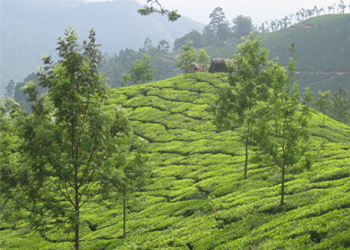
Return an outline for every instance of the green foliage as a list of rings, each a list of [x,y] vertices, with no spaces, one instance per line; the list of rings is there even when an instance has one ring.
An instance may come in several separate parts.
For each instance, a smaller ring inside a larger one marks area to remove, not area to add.
[[[240,127],[240,139],[245,145],[246,156],[244,168],[245,169],[244,178],[247,178],[248,152],[248,148],[252,142],[250,133],[252,120],[247,114],[251,112],[258,101],[266,100],[268,93],[268,88],[272,86],[273,81],[279,77],[280,71],[278,65],[267,61],[267,51],[260,46],[260,40],[254,40],[254,36],[252,32],[247,39],[242,44],[238,46],[238,50],[233,56],[233,60],[227,63],[228,71],[234,74],[230,74],[229,86],[221,88],[218,94],[219,96],[216,102],[216,106],[213,110],[215,118],[214,122],[219,129],[221,127],[231,129]]]
[[[279,57],[281,64],[286,67],[289,61],[289,53],[281,53],[289,47],[291,43],[295,43],[295,48],[297,52],[298,70],[302,72],[318,72],[322,73],[333,72],[349,72],[345,65],[349,65],[349,57],[343,55],[349,55],[350,51],[347,41],[348,35],[346,23],[348,22],[350,14],[342,15],[324,15],[309,19],[292,26],[288,29],[284,29],[271,33],[262,35],[262,46],[268,49],[270,59]],[[312,89],[316,94],[319,90]]]
[[[218,130],[212,125],[213,115],[204,113],[205,106],[214,106],[217,90],[224,85],[228,85],[228,74],[200,73],[185,75],[157,82],[114,89],[108,103],[109,109],[120,103],[128,110],[134,133],[144,138],[150,138],[149,148],[149,162],[153,165],[150,181],[134,192],[129,192],[126,199],[127,239],[123,239],[123,208],[122,199],[116,201],[98,196],[85,204],[81,209],[82,223],[82,248],[87,249],[103,248],[108,249],[246,249],[252,248],[271,249],[278,247],[284,249],[318,249],[347,248],[349,228],[349,175],[349,149],[350,127],[327,117],[322,127],[322,113],[311,109],[310,131],[310,151],[314,162],[309,171],[301,171],[293,167],[285,179],[286,205],[279,207],[281,173],[259,162],[250,164],[249,179],[243,179],[244,145],[238,141],[239,135],[238,131]],[[31,231],[23,220],[17,219],[16,229],[12,229],[12,222],[1,222],[1,246],[5,249],[72,249],[74,244],[63,230],[48,230],[44,236]],[[121,197],[119,193],[112,192],[111,196]],[[170,124],[178,125],[171,128],[165,127]],[[187,111],[191,112],[191,120],[187,116]]]
[[[331,108],[332,104],[332,102],[330,100],[331,95],[331,91],[327,91],[322,93],[321,90],[319,93],[320,97],[315,103],[315,105],[319,108],[321,112],[326,113],[326,112],[328,113]],[[324,116],[323,118],[323,126],[324,124]]]
[[[178,51],[176,50],[180,50],[183,45],[185,45],[188,40],[193,41],[193,47],[197,49],[201,47],[201,35],[198,31],[194,30],[191,31],[191,32],[187,34],[180,38],[176,38],[174,44],[174,46],[173,50]]]
[[[309,135],[308,127],[309,119],[309,109],[305,104],[301,104],[300,101],[298,86],[295,84],[291,92],[290,85],[292,80],[293,72],[295,68],[294,57],[291,57],[291,61],[288,67],[290,72],[288,76],[279,75],[273,83],[269,98],[265,101],[259,102],[253,115],[252,121],[255,126],[253,133],[253,138],[257,143],[258,149],[261,153],[258,157],[262,163],[278,168],[282,172],[281,191],[281,201],[280,206],[284,205],[284,184],[286,171],[297,164],[304,164],[306,168],[310,168],[310,159],[308,158],[301,162],[308,151],[309,145],[308,141]],[[291,50],[293,55],[293,44]]]
[[[185,70],[192,64],[196,62],[199,65],[206,68],[210,60],[210,58],[205,51],[206,50],[201,50],[197,52],[194,47],[189,46],[193,44],[193,41],[188,40],[187,42],[186,40],[186,45],[182,45],[181,49],[180,50],[181,54],[177,59],[176,57],[177,66]]]
[[[237,17],[232,20],[233,24],[233,29],[232,27],[235,36],[238,38],[240,38],[244,36],[248,36],[250,32],[254,31],[253,30],[253,27],[252,20],[250,17],[241,15],[238,15]]]
[[[232,38],[232,33],[229,24],[226,20],[226,16],[221,7],[218,7],[213,10],[213,12],[209,15],[210,21],[209,25],[205,28],[205,33],[207,34],[203,34],[203,40],[211,40],[207,38],[209,37],[207,36],[212,36],[212,40],[214,38],[213,43],[215,40],[215,45],[218,46],[223,47],[226,40]],[[203,41],[203,43],[207,43],[209,41]]]
[[[340,87],[338,92],[332,94],[331,91],[319,92],[320,97],[315,103],[316,107],[318,107],[321,112],[337,120],[346,124],[350,124],[350,90],[345,90]],[[324,124],[325,115],[323,118],[323,122]]]
[[[12,98],[14,97],[15,89],[15,85],[13,80],[11,79],[6,88],[6,97]]]
[[[194,48],[189,45],[193,44],[193,41],[188,40],[187,42],[186,40],[186,45],[182,45],[180,50],[181,54],[176,60],[177,64],[177,66],[181,68],[182,69],[186,70],[190,65],[196,61],[197,57],[197,56],[195,48]]]
[[[5,174],[7,178],[2,179],[7,186],[6,191],[1,194],[6,198],[11,198],[18,204],[30,212],[30,220],[33,227],[41,232],[52,229],[51,224],[57,224],[66,230],[75,232],[75,249],[79,249],[81,216],[79,211],[88,201],[102,194],[108,196],[110,190],[120,188],[125,189],[140,183],[145,171],[143,167],[145,159],[139,151],[137,142],[129,143],[130,126],[123,110],[118,106],[113,109],[106,109],[105,105],[110,90],[103,84],[103,78],[97,71],[97,66],[101,60],[100,52],[95,41],[95,32],[90,30],[89,41],[83,41],[82,45],[77,45],[77,35],[73,29],[65,30],[65,37],[59,39],[58,51],[61,58],[55,65],[48,56],[43,58],[45,66],[40,73],[39,85],[48,89],[47,96],[37,97],[36,83],[30,81],[22,88],[29,96],[28,101],[34,102],[31,107],[34,114],[30,115],[20,107],[13,104],[11,111],[14,117],[15,125],[18,129],[17,134],[20,139],[20,163],[13,162],[11,167],[12,175]],[[130,152],[131,144],[136,152]]]
[[[143,55],[143,59],[141,61],[137,60],[136,61],[131,63],[131,69],[129,72],[130,75],[125,74],[123,76],[122,74],[123,80],[122,86],[126,84],[130,81],[132,81],[136,84],[142,84],[152,80],[156,71],[157,70],[150,70],[151,66],[150,62],[151,60],[151,56],[147,56],[147,54]]]
[[[177,10],[174,10],[170,11],[162,7],[158,1],[156,0],[147,0],[147,3],[151,3],[151,5],[149,6],[145,5],[143,9],[138,9],[138,13],[142,15],[148,15],[152,13],[159,13],[162,15],[166,15],[168,19],[168,20],[173,22],[178,20],[181,16],[182,15],[178,14]],[[159,9],[153,7],[153,4],[157,4],[159,8]]]

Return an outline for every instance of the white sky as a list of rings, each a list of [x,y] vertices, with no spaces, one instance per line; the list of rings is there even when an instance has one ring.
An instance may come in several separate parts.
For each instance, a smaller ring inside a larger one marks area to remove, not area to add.
[[[328,6],[336,3],[336,9],[340,1],[338,0],[158,0],[166,9],[172,10],[177,9],[181,15],[191,18],[192,20],[207,24],[210,22],[209,15],[216,7],[222,7],[228,21],[232,21],[232,19],[239,15],[250,16],[254,24],[261,25],[263,22],[277,19],[279,20],[290,14],[298,12],[301,8],[308,9],[313,9],[315,4],[319,10],[322,6],[325,10],[325,13],[328,13]],[[148,1],[146,0],[135,0],[143,5]],[[105,0],[84,0],[87,1],[107,1]],[[344,0],[345,4],[349,5],[349,0]],[[349,8],[347,8],[345,12],[349,12]]]

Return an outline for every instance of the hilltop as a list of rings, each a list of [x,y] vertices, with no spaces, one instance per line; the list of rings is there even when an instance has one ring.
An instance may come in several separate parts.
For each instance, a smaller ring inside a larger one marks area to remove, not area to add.
[[[198,73],[179,76],[158,82],[115,89],[109,103],[111,107],[120,104],[126,109],[136,134],[148,140],[152,171],[149,183],[140,190],[134,193],[127,205],[127,239],[122,239],[122,202],[107,201],[103,204],[93,201],[88,204],[82,213],[83,219],[81,249],[300,249],[344,249],[350,247],[350,223],[348,219],[350,215],[350,127],[328,118],[322,123],[322,114],[313,110],[311,124],[312,136],[310,142],[312,146],[313,164],[311,169],[287,174],[286,182],[286,206],[279,208],[280,174],[273,169],[255,163],[249,165],[248,180],[243,180],[244,147],[237,141],[238,137],[237,132],[225,131],[218,131],[212,122],[212,115],[206,110],[213,105],[216,95],[216,89],[227,82],[227,74]],[[70,235],[59,231],[48,231],[41,235],[30,231],[25,221],[20,221],[15,225],[2,222],[0,234],[2,249],[72,249],[74,243],[70,241]]]

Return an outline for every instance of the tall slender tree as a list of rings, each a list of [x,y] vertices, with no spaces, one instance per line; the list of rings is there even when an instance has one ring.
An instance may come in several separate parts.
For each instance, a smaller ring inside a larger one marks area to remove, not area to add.
[[[265,100],[268,95],[268,90],[278,72],[275,63],[267,60],[267,50],[261,48],[261,44],[260,39],[254,40],[254,36],[252,32],[237,48],[237,52],[233,55],[233,59],[226,64],[230,73],[229,81],[229,85],[219,90],[216,105],[213,110],[215,119],[214,122],[218,128],[222,128],[239,130],[240,139],[243,143],[245,148],[244,178],[247,178],[249,154],[249,147],[252,142],[251,133],[252,127],[251,125],[252,121],[247,115],[253,108],[259,100]]]
[[[295,167],[310,167],[311,162],[307,154],[309,145],[308,140],[309,136],[308,123],[310,116],[309,108],[300,102],[300,96],[298,86],[294,84],[291,92],[290,90],[293,73],[286,74],[286,70],[278,65],[278,75],[273,83],[268,95],[267,101],[259,101],[253,108],[252,112],[246,113],[255,128],[252,132],[252,137],[257,146],[257,158],[263,163],[277,169],[281,172],[281,196],[280,205],[284,206],[285,186],[285,176],[289,170]],[[288,71],[292,71],[296,68],[294,58],[292,57],[288,67]]]
[[[82,45],[77,43],[77,35],[72,28],[65,31],[65,38],[59,38],[58,49],[60,60],[54,64],[49,55],[43,58],[44,66],[39,73],[40,77],[39,84],[48,89],[47,95],[38,97],[35,82],[28,82],[23,89],[29,96],[28,100],[33,102],[31,115],[18,106],[13,106],[11,111],[14,118],[21,144],[20,148],[22,153],[19,165],[12,168],[12,178],[1,179],[9,187],[1,192],[25,207],[31,214],[31,225],[43,232],[47,231],[46,224],[59,224],[68,230],[74,231],[74,245],[76,250],[80,249],[81,208],[100,194],[108,195],[112,190],[118,191],[117,186],[123,164],[120,159],[124,153],[129,154],[129,149],[126,145],[131,132],[129,122],[121,108],[107,109],[105,107],[110,91],[104,84],[102,76],[98,73],[97,68],[101,60],[101,54],[95,41],[95,32],[90,30],[89,39],[83,41]]]
[[[14,96],[16,87],[14,81],[11,79],[6,88],[6,93],[5,97],[13,98]]]

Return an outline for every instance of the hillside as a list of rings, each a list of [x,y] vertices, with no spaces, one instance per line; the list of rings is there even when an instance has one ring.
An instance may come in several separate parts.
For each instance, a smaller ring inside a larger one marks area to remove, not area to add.
[[[262,46],[269,49],[271,58],[279,57],[282,64],[285,66],[288,60],[289,52],[287,49],[291,43],[295,43],[295,48],[297,52],[298,70],[300,72],[299,79],[299,84],[304,87],[309,87],[317,94],[319,90],[323,91],[330,90],[334,92],[338,91],[339,87],[350,89],[350,35],[349,31],[350,23],[350,14],[339,14],[335,15],[325,15],[312,18],[292,26],[262,37]]]
[[[146,38],[150,37],[155,47],[162,38],[171,43],[178,37],[182,36],[193,29],[201,30],[203,25],[184,17],[180,18],[178,22],[169,22],[166,17],[159,15],[142,16],[136,11],[143,6],[132,0],[123,0],[95,3],[87,3],[81,0],[70,1],[66,0],[58,1],[19,1],[1,0],[1,37],[1,75],[0,92],[2,93],[11,78],[16,82],[20,81],[29,74],[36,71],[38,66],[42,64],[41,56],[46,53],[56,58],[56,41],[63,33],[69,23],[75,29],[81,38],[86,38],[91,27],[97,32],[97,42],[103,44],[101,48],[102,52],[117,53],[124,48],[135,49],[142,47]]]
[[[312,135],[311,139],[313,160],[312,168],[302,172],[288,173],[286,182],[286,206],[282,208],[278,207],[280,196],[279,173],[273,169],[257,164],[250,164],[247,181],[243,179],[244,149],[237,139],[237,133],[228,131],[217,131],[212,122],[212,116],[206,111],[215,99],[215,90],[227,81],[225,74],[198,73],[185,75],[153,83],[113,89],[113,97],[109,102],[111,106],[122,104],[127,110],[136,134],[148,140],[152,170],[150,182],[139,191],[133,194],[134,199],[128,200],[127,229],[127,239],[122,239],[122,202],[107,201],[103,204],[92,202],[84,206],[81,249],[255,249],[345,249],[350,247],[350,150],[350,127],[327,118],[322,127],[322,115],[313,110],[311,123]],[[72,249],[71,235],[58,231],[49,231],[42,235],[30,231],[25,221],[20,221],[15,225],[2,222],[0,234],[2,249]]]
[[[319,90],[323,91],[330,90],[334,92],[338,91],[339,87],[350,89],[350,34],[349,30],[350,24],[350,14],[334,14],[332,15],[325,15],[319,16],[303,21],[288,28],[279,30],[278,31],[261,35],[262,47],[269,49],[269,59],[279,58],[282,65],[287,67],[288,59],[291,53],[287,50],[293,42],[297,53],[297,64],[299,73],[298,78],[298,83],[303,87],[309,87],[317,94]],[[212,57],[216,57],[231,58],[236,48],[236,44],[222,48],[212,46],[205,48],[208,54]]]

